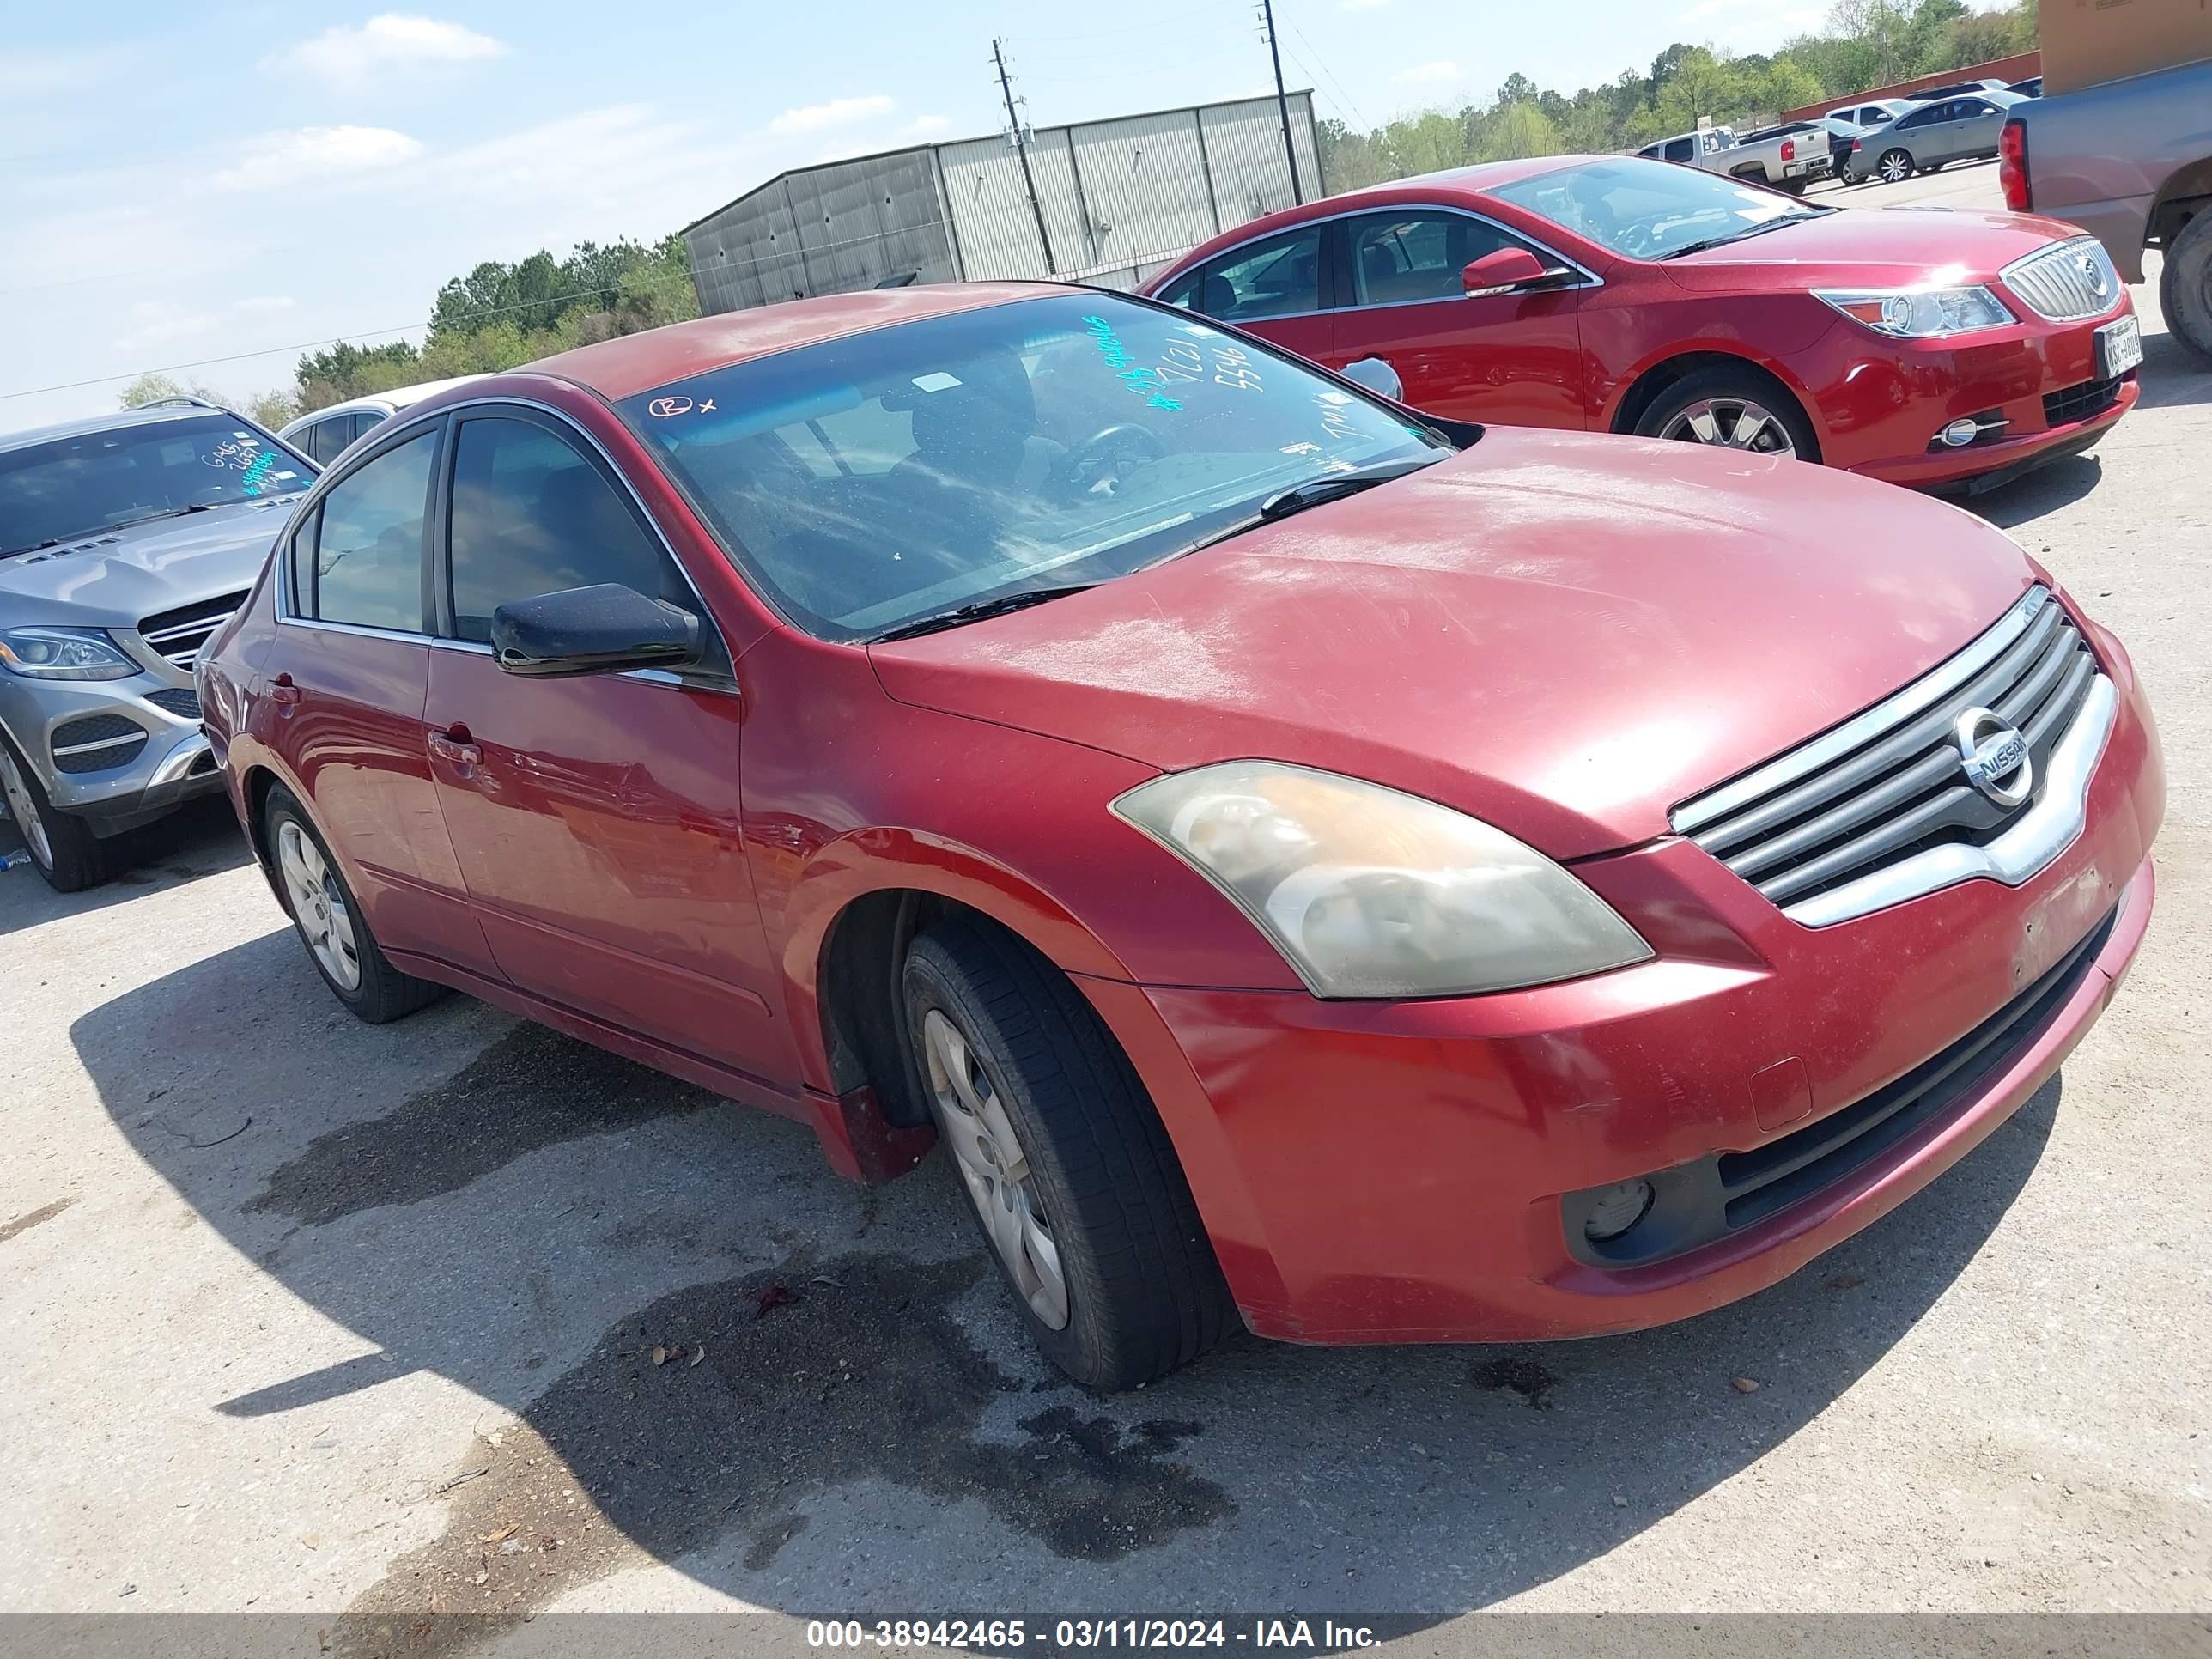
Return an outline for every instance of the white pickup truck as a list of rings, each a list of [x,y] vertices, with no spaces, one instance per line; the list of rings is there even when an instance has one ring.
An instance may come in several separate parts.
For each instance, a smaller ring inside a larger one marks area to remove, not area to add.
[[[1657,141],[1637,152],[1644,157],[1680,162],[1710,171],[1751,179],[1795,194],[1802,194],[1812,180],[1832,176],[1833,163],[1828,131],[1815,122],[1793,122],[1738,135],[1729,127],[1717,126]]]

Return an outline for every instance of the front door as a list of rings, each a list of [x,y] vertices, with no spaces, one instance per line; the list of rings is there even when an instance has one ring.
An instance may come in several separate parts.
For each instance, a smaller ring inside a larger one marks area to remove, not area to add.
[[[1970,159],[1996,155],[2004,119],[2004,111],[1989,100],[1975,97],[1957,100],[1954,106],[1955,117],[1949,127],[1953,159]]]
[[[743,708],[704,609],[625,488],[565,423],[535,411],[498,406],[457,418],[437,602],[443,641],[431,653],[425,713],[433,775],[472,903],[502,972],[524,991],[788,1089],[798,1069],[740,837],[739,756]],[[629,672],[537,680],[505,674],[489,649],[491,612],[507,601],[602,582],[617,582],[700,614],[711,662],[699,675]]]
[[[1505,247],[1525,247],[1550,268],[1564,265],[1558,255],[1524,241],[1486,219],[1443,209],[1407,208],[1359,216],[1343,227],[1349,297],[1333,314],[1333,340],[1326,362],[1336,369],[1364,358],[1380,357],[1398,373],[1407,405],[1445,417],[1541,427],[1581,428],[1588,424],[1579,328],[1579,286],[1475,297],[1465,295],[1461,272],[1473,260]]]

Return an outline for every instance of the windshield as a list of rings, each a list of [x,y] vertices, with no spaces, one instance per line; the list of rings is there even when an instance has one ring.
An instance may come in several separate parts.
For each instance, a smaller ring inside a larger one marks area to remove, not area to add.
[[[1698,169],[1632,157],[1587,163],[1534,175],[1492,190],[1498,197],[1628,258],[1649,260],[1749,234],[1774,223],[1820,216],[1834,210],[1805,205],[1772,191]]]
[[[309,487],[313,469],[287,449],[251,430],[232,416],[218,413],[82,434],[0,452],[0,556],[130,522],[292,493]]]
[[[1171,556],[1258,513],[1261,502],[1293,485],[1384,460],[1442,457],[1449,447],[1425,428],[1286,357],[1184,315],[1092,292],[1025,300],[884,328],[731,366],[629,399],[618,407],[711,522],[726,550],[795,621],[825,638],[867,639],[956,607],[1019,592],[1106,580]]]

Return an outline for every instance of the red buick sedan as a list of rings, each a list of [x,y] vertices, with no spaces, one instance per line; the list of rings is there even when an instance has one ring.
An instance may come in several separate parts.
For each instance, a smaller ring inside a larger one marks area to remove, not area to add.
[[[2093,445],[2136,402],[2140,338],[2130,295],[2100,244],[2069,224],[2008,213],[1820,207],[1741,180],[1639,157],[1548,157],[1465,168],[1336,197],[1255,220],[1199,247],[1149,284],[1155,296],[1264,337],[1334,368],[1377,357],[1394,368],[1411,406],[1453,418],[1651,435],[1800,457],[1907,485],[1994,482]]]
[[[884,1180],[942,1141],[1031,1333],[1054,1362],[1095,1386],[1136,1384],[1200,1353],[1231,1323],[1305,1342],[1556,1338],[1670,1321],[1767,1285],[1909,1197],[1992,1131],[2054,1070],[2109,1000],[2148,925],[2163,779],[2149,712],[2126,653],[2004,535],[1948,506],[1838,473],[1666,442],[1426,421],[1297,358],[1162,305],[1082,289],[1017,284],[864,293],[740,313],[592,346],[417,404],[349,449],[307,495],[254,592],[199,660],[204,720],[252,845],[329,988],[365,1020],[391,1020],[451,986],[808,1125],[844,1175]]]

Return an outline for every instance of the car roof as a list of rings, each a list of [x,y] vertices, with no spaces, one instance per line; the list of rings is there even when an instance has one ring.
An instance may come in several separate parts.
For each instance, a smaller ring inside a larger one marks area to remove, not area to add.
[[[331,416],[365,410],[388,410],[394,413],[447,391],[487,377],[482,374],[473,374],[429,381],[368,394],[313,410],[287,423],[279,432],[280,437]]]
[[[161,403],[128,410],[122,410],[0,434],[0,451],[12,450],[52,441],[210,415],[234,416],[235,412],[217,405],[197,400]]]
[[[793,301],[709,316],[573,349],[526,366],[517,373],[557,375],[616,401],[736,362],[815,344],[872,329],[1071,290],[1064,285],[1037,283],[994,282],[872,289]]]

